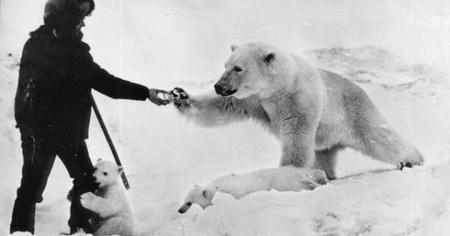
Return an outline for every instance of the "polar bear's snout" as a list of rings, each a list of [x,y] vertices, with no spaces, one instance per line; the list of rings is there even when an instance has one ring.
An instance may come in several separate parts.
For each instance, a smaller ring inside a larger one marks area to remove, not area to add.
[[[182,214],[189,210],[189,209],[192,205],[192,202],[187,202],[181,206],[178,211],[181,215]]]
[[[224,96],[228,96],[233,94],[238,90],[231,87],[232,86],[222,83],[220,83],[220,81],[214,85],[215,90],[218,95]]]
[[[219,80],[214,86],[215,90],[218,95],[224,96],[228,96],[233,94],[237,92],[237,91],[240,86],[240,81],[237,74],[236,70],[234,68],[238,66],[236,66],[229,69],[228,69],[224,72]],[[239,66],[239,70],[242,71],[242,70]]]

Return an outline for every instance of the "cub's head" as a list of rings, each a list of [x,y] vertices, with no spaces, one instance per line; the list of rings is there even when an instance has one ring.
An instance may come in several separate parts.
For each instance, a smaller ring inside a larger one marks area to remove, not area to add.
[[[193,203],[197,204],[204,209],[207,207],[212,205],[212,198],[214,197],[215,191],[206,189],[200,186],[196,185],[195,185],[193,189],[189,192],[185,199],[185,203],[181,206],[178,212],[182,214],[189,210]]]
[[[257,95],[262,97],[266,97],[272,95],[273,91],[279,89],[285,85],[279,72],[283,71],[284,61],[285,56],[280,51],[274,47],[263,43],[250,43],[240,46],[232,45],[231,48],[232,53],[225,65],[225,71],[218,82],[214,86],[216,93],[222,96],[227,96],[232,95],[238,98],[244,98],[253,95]]]
[[[118,181],[119,177],[123,170],[122,167],[119,167],[113,163],[109,161],[99,159],[96,165],[95,166],[93,176],[96,183],[99,184],[99,188],[103,188],[116,184]]]

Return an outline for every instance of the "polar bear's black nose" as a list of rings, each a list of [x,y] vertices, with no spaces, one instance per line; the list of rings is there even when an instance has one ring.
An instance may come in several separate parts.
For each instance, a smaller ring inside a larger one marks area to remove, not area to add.
[[[215,84],[214,87],[217,94],[222,95],[223,91],[223,87],[217,84]]]
[[[192,202],[185,202],[187,203],[183,204],[182,208],[181,206],[180,209],[177,211],[181,214],[183,214],[187,211],[188,211],[192,204]]]
[[[228,96],[234,94],[237,90],[238,89],[233,89],[228,85],[223,86],[218,84],[215,84],[214,86],[215,90],[218,95],[224,96]]]

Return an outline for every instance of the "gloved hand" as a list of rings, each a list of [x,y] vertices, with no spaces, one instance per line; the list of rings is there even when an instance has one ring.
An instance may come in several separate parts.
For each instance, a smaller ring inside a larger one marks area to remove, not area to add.
[[[170,101],[167,97],[166,99],[167,94],[170,94],[166,91],[157,89],[149,89],[149,92],[148,97],[151,102],[159,106],[162,105],[166,105],[170,103]],[[162,95],[162,99],[160,96],[157,95],[161,94]]]

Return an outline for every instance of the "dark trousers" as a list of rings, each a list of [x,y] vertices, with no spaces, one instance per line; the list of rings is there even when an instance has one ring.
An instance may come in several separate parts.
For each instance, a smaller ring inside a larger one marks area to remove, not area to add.
[[[22,134],[22,146],[23,158],[22,177],[20,186],[17,190],[17,197],[14,204],[10,229],[10,233],[18,231],[28,231],[34,234],[35,212],[35,206],[37,202],[41,202],[43,192],[46,186],[47,180],[53,166],[57,154],[68,171],[71,178],[73,178],[73,187],[71,191],[71,201],[69,225],[71,232],[75,232],[79,227],[89,231],[89,219],[92,213],[82,207],[80,203],[80,195],[86,192],[93,192],[98,187],[92,176],[93,170],[93,166],[88,153],[87,147],[84,140],[73,142],[63,142],[38,140],[31,136]]]

